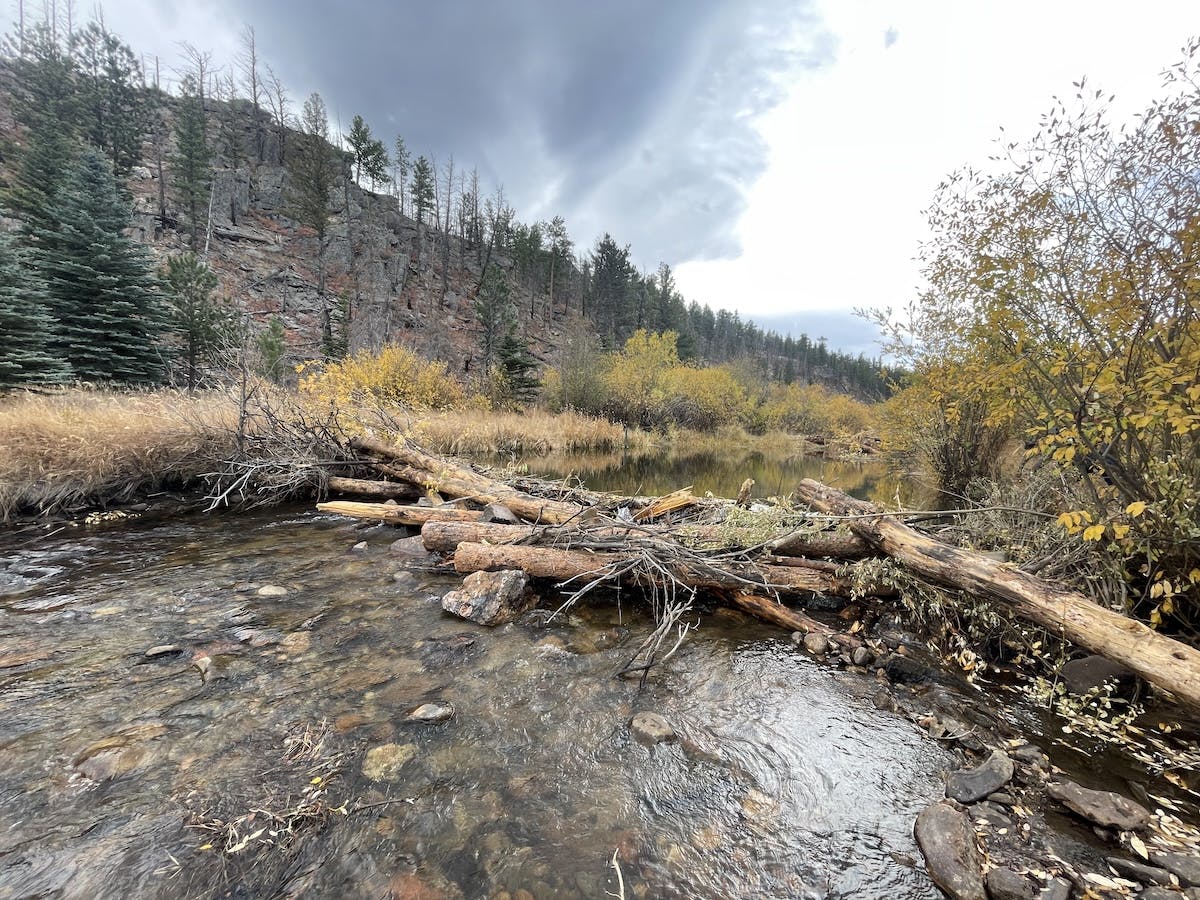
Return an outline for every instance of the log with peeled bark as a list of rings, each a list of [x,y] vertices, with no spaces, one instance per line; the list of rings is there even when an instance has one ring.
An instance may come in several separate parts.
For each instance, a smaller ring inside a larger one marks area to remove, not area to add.
[[[584,508],[576,504],[536,497],[516,490],[467,468],[430,455],[405,445],[393,444],[371,437],[354,437],[350,443],[352,449],[382,457],[387,461],[376,466],[381,471],[452,497],[469,498],[482,504],[495,503],[505,505],[517,515],[529,521],[562,524],[579,516]]]
[[[1200,710],[1200,651],[1159,633],[1141,623],[1099,605],[1080,593],[1036,578],[1007,564],[942,543],[913,529],[869,503],[855,499],[807,478],[795,492],[809,507],[827,514],[862,517],[847,520],[848,526],[868,543],[894,558],[925,579],[987,596],[1012,609],[1016,614],[1080,646],[1123,665],[1193,709]]]
[[[611,566],[619,568],[632,562],[630,553],[598,553],[523,545],[461,542],[454,552],[454,568],[461,573],[520,569],[530,576],[561,581],[576,580],[582,588],[586,576],[598,576]],[[700,566],[681,559],[658,561],[678,583],[691,588],[729,591],[772,590],[782,593],[810,593],[849,597],[852,590],[851,579],[831,575],[825,572],[793,567],[746,566],[734,571],[708,566]],[[661,579],[644,572],[633,577],[634,582],[645,586]]]
[[[413,484],[407,483],[380,481],[334,476],[330,476],[325,483],[331,492],[361,496],[412,500],[420,497],[420,490]]]
[[[466,522],[479,522],[483,515],[482,511],[466,510],[453,507],[430,507],[395,505],[383,503],[371,503],[348,501],[330,501],[316,504],[319,511],[331,513],[394,525],[420,526],[431,520]]]

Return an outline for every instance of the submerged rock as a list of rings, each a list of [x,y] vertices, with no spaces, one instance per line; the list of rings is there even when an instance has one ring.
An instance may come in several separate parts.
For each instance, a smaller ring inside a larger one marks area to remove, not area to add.
[[[1163,868],[1176,875],[1184,886],[1200,886],[1200,857],[1176,852],[1169,852],[1165,853],[1151,853],[1151,860],[1154,864]]]
[[[447,702],[429,702],[421,705],[411,711],[406,717],[407,722],[441,723],[450,719],[455,715],[455,709],[453,705]]]
[[[829,652],[830,646],[830,642],[826,636],[818,632],[810,632],[803,637],[803,645],[806,651],[816,656],[822,656]]]
[[[973,769],[956,771],[948,776],[946,787],[946,794],[953,799],[965,803],[975,802],[998,790],[1009,783],[1014,773],[1013,761],[1002,750],[994,750],[987,760]]]
[[[643,711],[634,715],[631,722],[630,727],[636,738],[644,743],[654,744],[674,740],[676,735],[671,725],[660,715],[656,713]]]
[[[917,817],[914,832],[919,847],[925,859],[927,870],[933,882],[955,900],[987,900],[981,873],[982,863],[974,831],[966,814],[957,807],[942,800],[925,808]]]
[[[180,653],[182,649],[179,645],[173,644],[157,645],[148,649],[144,652],[144,657],[150,659],[170,655],[174,655]]]
[[[988,895],[991,900],[1035,900],[1039,893],[1036,885],[1032,880],[1010,869],[1002,867],[990,870],[986,877],[986,886]]]
[[[482,625],[493,626],[509,622],[532,605],[536,598],[528,591],[528,577],[521,570],[505,570],[496,572],[475,572],[465,578],[461,589],[449,592],[442,599],[442,608],[449,613]]]
[[[362,768],[363,775],[372,781],[390,781],[397,780],[400,770],[417,755],[417,747],[411,743],[401,745],[390,743],[371,748],[366,755]]]
[[[1101,827],[1113,828],[1123,831],[1135,830],[1145,827],[1151,819],[1150,812],[1136,802],[1113,792],[1089,790],[1069,781],[1058,781],[1047,786],[1047,795],[1061,803],[1077,815]]]
[[[1169,886],[1171,882],[1171,873],[1165,869],[1139,861],[1127,859],[1120,857],[1108,857],[1105,862],[1120,876],[1138,882],[1144,885],[1156,885]]]
[[[1136,675],[1126,667],[1099,655],[1093,655],[1071,660],[1062,665],[1059,674],[1064,685],[1073,693],[1082,695],[1099,688],[1107,682],[1112,682],[1123,688],[1131,687],[1136,680]]]
[[[289,593],[288,589],[279,585],[268,584],[258,588],[256,592],[257,596],[264,597],[279,598],[287,596]]]

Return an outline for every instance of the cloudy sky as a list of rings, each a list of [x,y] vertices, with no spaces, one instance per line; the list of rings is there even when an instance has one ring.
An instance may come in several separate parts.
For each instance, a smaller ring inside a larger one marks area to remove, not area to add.
[[[921,0],[382,0],[189,0],[111,0],[103,5],[107,24],[152,62],[157,53],[166,76],[183,40],[211,51],[219,64],[234,58],[243,24],[255,26],[261,55],[286,83],[297,106],[310,91],[319,91],[343,127],[360,112],[380,137],[403,136],[411,150],[478,169],[486,184],[500,184],[525,221],[563,215],[581,251],[605,231],[632,247],[634,260],[648,271],[669,262],[686,297],[828,339],[836,347],[871,352],[871,333],[849,310],[907,302],[920,280],[913,258],[925,232],[922,212],[940,178],[966,163],[985,164],[1002,125],[1010,136],[1032,135],[1053,94],[1067,94],[1078,76],[1117,93],[1120,115],[1130,115],[1155,94],[1161,73],[1200,26],[1195,0],[1146,0],[1134,6],[1105,0],[1007,0],[1003,3]]]

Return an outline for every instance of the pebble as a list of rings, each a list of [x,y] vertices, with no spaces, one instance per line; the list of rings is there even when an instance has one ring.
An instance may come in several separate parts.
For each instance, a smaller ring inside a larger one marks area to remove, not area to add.
[[[857,666],[868,667],[874,660],[874,655],[867,647],[861,646],[854,650],[851,656],[852,663]]]
[[[365,777],[374,781],[387,781],[396,780],[401,768],[418,754],[415,743],[401,745],[390,743],[378,746],[369,750],[363,762],[362,771]]]
[[[261,587],[256,591],[257,596],[264,597],[283,597],[289,594],[288,588],[278,585],[267,584]]]
[[[816,656],[823,656],[830,650],[830,644],[827,638],[822,634],[818,632],[812,632],[805,635],[803,639],[803,645],[806,651]]]
[[[368,542],[364,540],[356,543],[351,547],[351,552],[365,552],[368,548]]]
[[[444,702],[431,702],[420,705],[407,715],[406,720],[412,722],[440,723],[451,719],[455,713],[455,709],[452,704]]]
[[[182,649],[179,645],[173,644],[157,645],[146,650],[143,655],[147,658],[152,658],[179,653]]]

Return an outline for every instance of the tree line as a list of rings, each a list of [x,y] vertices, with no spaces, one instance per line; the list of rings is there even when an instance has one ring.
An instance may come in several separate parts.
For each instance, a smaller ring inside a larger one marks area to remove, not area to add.
[[[441,266],[440,304],[446,298],[452,253],[473,258],[480,279],[472,297],[485,375],[495,369],[530,393],[536,362],[529,352],[530,329],[579,316],[590,323],[607,350],[619,349],[636,331],[675,332],[681,360],[715,365],[739,359],[752,361],[761,377],[786,383],[820,381],[867,398],[883,397],[893,376],[876,359],[842,354],[818,339],[778,335],[730,312],[684,301],[665,262],[653,274],[637,270],[628,247],[607,234],[578,254],[563,217],[537,223],[521,223],[500,186],[485,197],[477,172],[410,151],[402,135],[385,141],[357,114],[344,135],[333,130],[321,95],[310,95],[296,115],[280,78],[260,60],[253,28],[243,30],[241,51],[232,65],[219,68],[208,53],[185,44],[174,97],[160,89],[157,73],[149,80],[133,51],[99,22],[65,33],[45,23],[22,29],[5,42],[3,74],[23,136],[2,203],[21,225],[2,253],[8,271],[28,274],[5,283],[2,316],[23,322],[20,363],[15,340],[4,353],[7,384],[77,378],[138,383],[157,381],[173,359],[186,359],[189,378],[236,314],[216,297],[216,281],[201,262],[212,236],[209,211],[214,159],[219,156],[236,166],[282,165],[288,170],[287,214],[314,234],[321,351],[333,359],[353,348],[349,323],[355,313],[355,290],[331,284],[327,254],[339,208],[350,226],[348,186],[356,183],[372,197],[385,190],[418,228],[418,265]],[[141,247],[122,235],[129,222],[126,177],[139,164],[158,171],[158,227],[183,233],[198,260],[156,274]],[[70,248],[51,239],[72,216],[86,216],[95,235]],[[103,304],[103,285],[128,283],[119,305]],[[255,340],[282,341],[281,325],[274,320]],[[79,326],[91,316],[106,320],[108,330]],[[99,261],[120,258],[109,271]],[[75,252],[58,264],[51,256]]]

